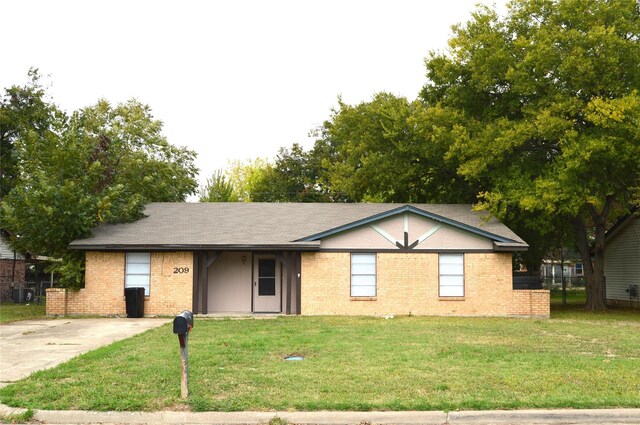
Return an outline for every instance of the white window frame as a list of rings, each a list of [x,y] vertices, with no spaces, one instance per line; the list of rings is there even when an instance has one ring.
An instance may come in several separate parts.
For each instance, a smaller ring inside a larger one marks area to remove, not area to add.
[[[578,276],[583,276],[584,274],[584,264],[581,262],[577,262],[575,265],[575,274]],[[578,272],[578,265],[580,269],[580,272]]]
[[[465,270],[464,254],[460,253],[440,253],[438,262],[439,268],[439,297],[465,297],[465,277],[464,268]]]
[[[377,257],[375,253],[351,253],[351,268],[350,297],[377,297]]]
[[[125,288],[134,287],[145,287],[145,297],[150,295],[150,252],[127,252],[125,262]]]

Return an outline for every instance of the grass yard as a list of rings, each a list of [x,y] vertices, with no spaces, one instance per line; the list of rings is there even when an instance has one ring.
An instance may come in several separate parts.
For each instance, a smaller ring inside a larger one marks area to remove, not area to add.
[[[572,289],[567,289],[567,305],[578,305],[583,306],[586,302],[586,292],[584,288],[576,288]],[[562,290],[550,290],[550,302],[552,306],[562,305]]]
[[[135,410],[311,410],[419,410],[640,407],[640,382],[637,378],[637,366],[640,359],[640,313],[627,311],[593,314],[578,310],[562,310],[550,320],[493,318],[401,317],[390,319],[359,317],[281,317],[271,320],[197,320],[190,339],[190,398],[185,401],[180,400],[179,343],[168,325],[83,355],[52,370],[39,372],[24,380],[0,390],[0,401],[8,405],[44,409]],[[284,357],[293,354],[305,356],[304,361],[284,361]]]
[[[33,303],[27,304],[16,304],[12,302],[0,304],[0,324],[5,323],[22,320],[42,318],[46,318],[45,307],[45,303],[37,304]]]

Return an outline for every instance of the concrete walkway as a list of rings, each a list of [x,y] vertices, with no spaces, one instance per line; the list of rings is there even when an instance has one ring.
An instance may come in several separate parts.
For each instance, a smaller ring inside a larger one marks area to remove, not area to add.
[[[606,409],[578,410],[563,409],[557,410],[474,411],[452,412],[448,413],[440,411],[428,412],[232,412],[204,412],[200,413],[180,412],[97,412],[75,411],[36,411],[32,419],[44,424],[79,424],[174,425],[215,425],[268,424],[275,416],[296,425],[314,424],[319,425],[361,425],[365,424],[378,425],[388,424],[403,425],[497,425],[517,424],[524,425],[597,424],[601,425],[622,424],[640,424],[640,409]],[[14,409],[0,404],[0,414],[4,416],[22,413],[26,409]]]
[[[162,325],[171,321],[171,319],[157,319],[147,318],[135,319],[113,318],[101,318],[99,319],[72,319],[30,320],[14,322],[0,325],[0,388],[23,378],[36,371],[53,367],[78,355],[119,340],[124,339]]]

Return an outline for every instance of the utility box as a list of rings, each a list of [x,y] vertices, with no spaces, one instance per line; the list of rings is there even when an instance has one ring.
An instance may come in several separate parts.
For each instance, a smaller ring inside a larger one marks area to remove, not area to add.
[[[125,294],[126,312],[127,318],[140,318],[144,317],[144,300],[145,288],[141,287],[135,287],[131,288],[125,288]]]

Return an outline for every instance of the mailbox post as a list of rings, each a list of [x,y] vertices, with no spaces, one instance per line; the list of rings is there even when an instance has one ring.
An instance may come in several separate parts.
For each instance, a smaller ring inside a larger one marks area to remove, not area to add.
[[[181,368],[182,372],[181,383],[181,396],[183,399],[188,397],[188,337],[190,332],[193,327],[193,312],[186,310],[175,316],[173,323],[173,332],[178,335],[181,355]]]

